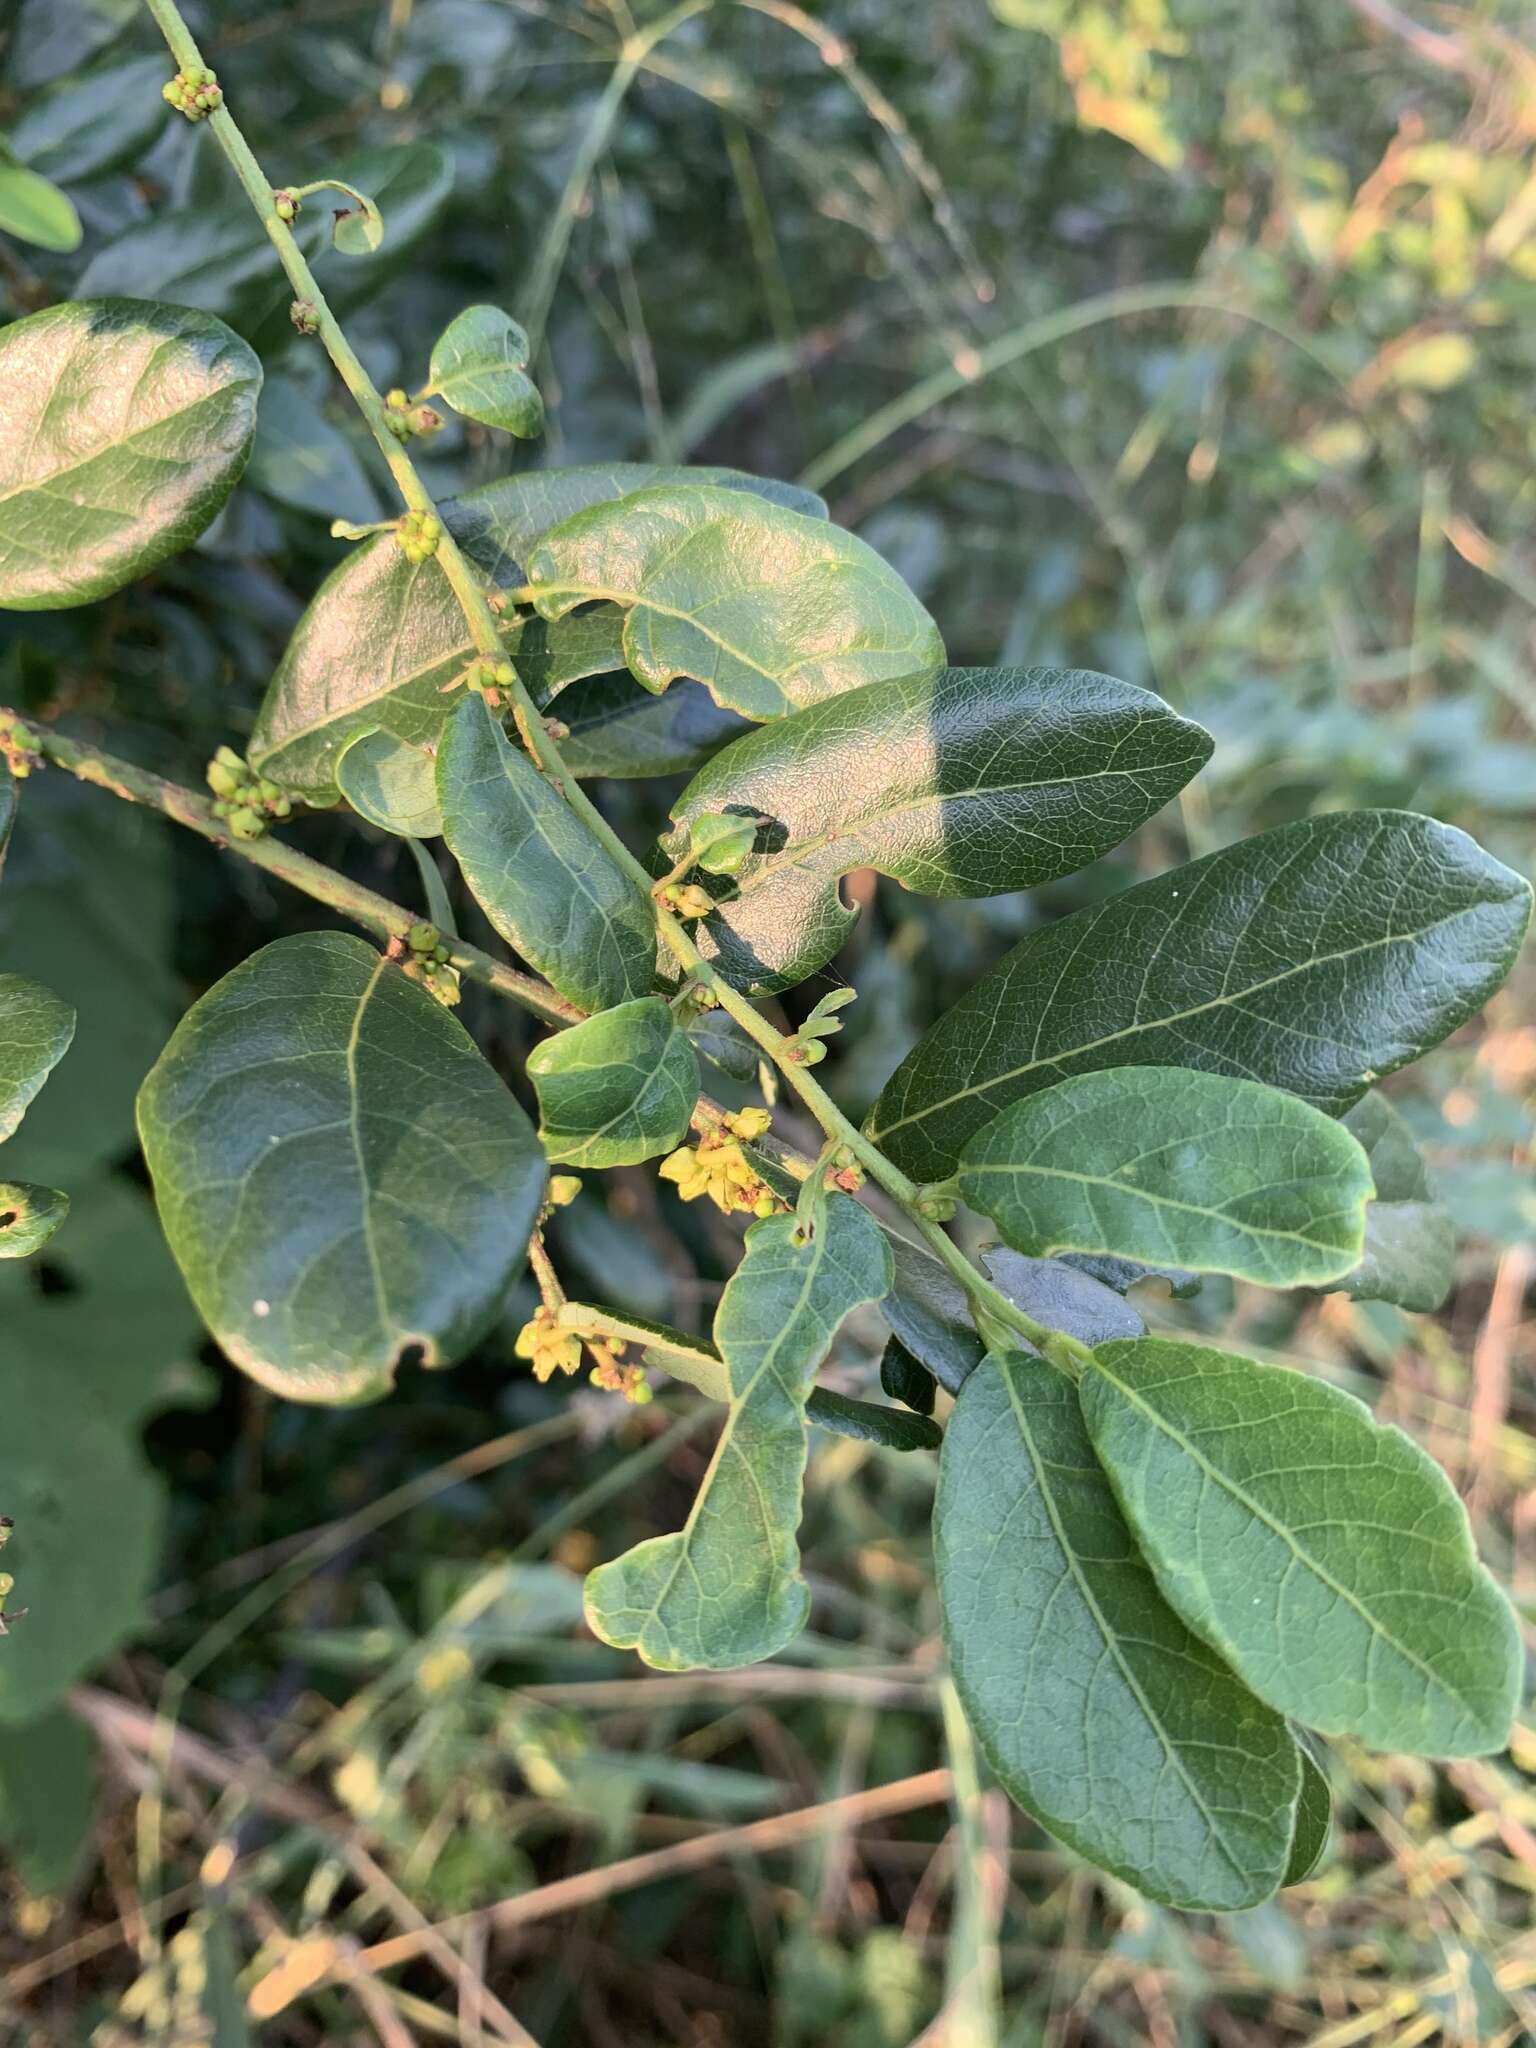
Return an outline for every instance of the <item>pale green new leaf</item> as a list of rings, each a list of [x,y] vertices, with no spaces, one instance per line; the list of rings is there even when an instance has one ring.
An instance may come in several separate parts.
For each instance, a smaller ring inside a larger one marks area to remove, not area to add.
[[[993,1768],[1014,1800],[1079,1853],[1165,1904],[1225,1911],[1252,1906],[1278,1889],[1289,1862],[1300,1777],[1297,1748],[1280,1715],[1258,1701],[1164,1602],[1123,1521],[1087,1438],[1072,1383],[1042,1362],[1013,1355],[987,1358],[965,1382],[946,1432],[934,1521],[936,1574],[950,1663],[963,1705]]]
[[[931,674],[943,663],[943,646],[932,620],[901,580],[863,541],[818,519],[710,484],[692,483],[645,490],[617,503],[593,506],[546,532],[527,560],[527,579],[535,610],[552,621],[590,601],[625,607],[624,654],[635,678],[658,693],[678,677],[704,682],[718,703],[759,722],[881,678]]]
[[[387,1391],[400,1364],[452,1365],[493,1321],[522,1258],[545,1185],[545,1166],[529,1121],[457,1022],[419,985],[357,937],[320,934],[282,939],[256,953],[203,997],[183,1019],[139,1095],[139,1128],[165,1232],[197,1307],[225,1352],[257,1381],[288,1398],[336,1403],[370,1399]]]
[[[1514,1616],[1476,1555],[1465,1510],[1445,1474],[1400,1429],[1379,1425],[1354,1397],[1303,1374],[1189,1343],[1151,1338],[1099,1346],[1080,1389],[1094,1445],[1166,1598],[1262,1697],[1303,1725],[1383,1749],[1446,1757],[1486,1754],[1505,1745],[1519,1694],[1523,1654]]]
[[[445,839],[470,888],[497,932],[570,1000],[593,1012],[650,992],[655,976],[656,931],[652,908],[644,892],[520,749],[511,745],[478,696],[466,697],[442,734],[437,757],[437,789]]]
[[[433,743],[454,705],[442,692],[479,652],[437,558],[411,565],[389,535],[363,542],[324,582],[300,620],[266,694],[248,750],[253,765],[295,793],[324,801],[335,799],[335,759],[349,737],[377,728],[417,746]],[[534,472],[507,478],[439,506],[445,523],[476,568],[494,585],[520,583],[528,554],[541,533],[585,507],[659,484],[701,478],[722,489],[758,493],[811,514],[822,509],[820,500],[798,488],[728,470],[673,468],[623,463]],[[578,774],[611,772],[596,765],[577,768]],[[724,716],[706,699],[717,724]]]
[[[0,1181],[0,1260],[24,1258],[31,1255],[50,1239],[66,1218],[70,1205],[68,1195],[60,1191],[28,1183]]]
[[[459,314],[437,340],[431,353],[427,394],[441,397],[458,414],[526,439],[537,435],[543,426],[544,410],[541,396],[527,372],[531,346],[526,332],[502,310],[488,305],[474,305]]]
[[[0,232],[54,253],[66,253],[78,248],[84,234],[78,214],[69,196],[46,178],[5,158],[0,152]]]
[[[675,861],[708,820],[759,818],[751,852],[729,880],[709,885],[719,901],[696,935],[699,946],[741,987],[765,994],[793,986],[834,956],[857,919],[840,895],[839,879],[855,868],[873,868],[916,892],[939,897],[992,895],[1055,881],[1100,857],[1167,803],[1210,757],[1211,737],[1149,692],[1083,670],[990,668],[891,678],[816,703],[735,741],[701,770],[673,807],[674,830],[662,844]]]
[[[1455,1228],[1449,1212],[1434,1198],[1427,1171],[1405,1121],[1386,1097],[1372,1090],[1342,1120],[1366,1151],[1375,1184],[1375,1198],[1366,1210],[1364,1251],[1361,1261],[1337,1283],[1339,1290],[1358,1300],[1386,1300],[1409,1310],[1434,1311],[1446,1300],[1455,1279]]]
[[[110,594],[190,544],[224,504],[244,467],[254,428],[262,368],[249,347],[217,319],[187,309],[126,298],[59,304],[0,330],[0,386],[7,398],[0,416],[0,607],[45,610],[80,605]]]
[[[1298,1098],[1257,1083],[1185,1069],[1125,1067],[1078,1075],[1014,1103],[970,1140],[960,1158],[961,1198],[997,1223],[1009,1243],[1029,1255],[1066,1251],[1115,1254],[1143,1262],[1232,1275],[1272,1287],[1321,1284],[1347,1272],[1360,1256],[1372,1179],[1365,1152],[1345,1127]]]
[[[336,778],[339,790],[352,809],[372,825],[397,836],[419,839],[441,837],[444,827],[438,802],[435,757],[424,749],[408,745],[387,733],[377,731],[358,735],[344,747],[337,761]]]
[[[25,1111],[72,1042],[75,1026],[75,1009],[49,989],[19,974],[0,974],[0,1141],[10,1137],[20,1125]]]
[[[730,1371],[731,1409],[692,1510],[682,1531],[650,1539],[588,1575],[586,1614],[595,1633],[618,1648],[636,1648],[644,1662],[663,1669],[728,1668],[773,1656],[801,1631],[811,1600],[799,1568],[797,1532],[807,1451],[806,1404],[814,1376],[846,1314],[861,1303],[879,1299],[890,1283],[890,1256],[874,1218],[850,1197],[833,1194],[808,1235],[793,1215],[766,1218],[749,1229],[743,1259],[721,1298],[713,1335]]]
[[[551,1163],[589,1169],[637,1163],[673,1149],[684,1137],[702,1085],[697,1055],[664,999],[646,996],[603,1011],[540,1042],[528,1056],[527,1071],[537,1093],[540,1111],[540,1140]]]
[[[1414,1059],[1473,1015],[1508,973],[1530,916],[1531,887],[1459,831],[1407,812],[1363,811],[1305,819],[1227,848],[1030,933],[926,1034],[887,1084],[869,1120],[870,1134],[902,1169],[921,1181],[946,1178],[969,1138],[1011,1102],[1077,1072],[1127,1065],[1180,1066],[1247,1078],[1285,1089],[1336,1115],[1352,1105],[1372,1081]]]

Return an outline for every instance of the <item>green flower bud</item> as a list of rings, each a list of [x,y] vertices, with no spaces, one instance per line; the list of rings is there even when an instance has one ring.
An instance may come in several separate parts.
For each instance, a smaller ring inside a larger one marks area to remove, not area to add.
[[[261,813],[248,805],[239,805],[229,811],[228,821],[231,832],[237,837],[249,840],[257,839],[265,833],[266,822]]]
[[[208,765],[205,778],[209,787],[217,797],[227,798],[233,796],[242,785],[242,778],[216,756]]]
[[[289,311],[291,323],[298,332],[305,335],[315,335],[319,330],[320,323],[318,312],[313,302],[303,299],[296,299],[291,302]]]
[[[411,926],[407,934],[407,943],[413,952],[432,953],[439,942],[439,935],[436,927],[429,922],[419,921]]]

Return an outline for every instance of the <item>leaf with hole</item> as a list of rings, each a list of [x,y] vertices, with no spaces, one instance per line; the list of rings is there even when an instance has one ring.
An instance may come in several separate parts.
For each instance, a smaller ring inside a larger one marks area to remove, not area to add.
[[[1378,1424],[1354,1397],[1300,1373],[1185,1342],[1150,1338],[1099,1346],[1080,1386],[1084,1413],[1098,1455],[1167,1601],[1262,1697],[1303,1725],[1383,1749],[1446,1757],[1487,1754],[1505,1746],[1519,1694],[1523,1651],[1510,1607],[1476,1556],[1466,1511],[1443,1472],[1399,1429]]]
[[[535,969],[582,1009],[595,1012],[651,992],[656,966],[656,931],[651,904],[637,883],[520,749],[511,745],[478,696],[461,703],[442,734],[437,757],[437,785],[444,837],[473,894],[496,930]]]
[[[415,746],[433,743],[454,706],[443,693],[478,652],[456,598],[436,558],[409,564],[389,534],[359,546],[324,582],[301,618],[265,696],[248,749],[252,765],[297,794],[326,801],[336,797],[335,764],[341,748],[358,732],[380,728]],[[526,556],[544,531],[586,506],[624,496],[660,481],[705,476],[719,489],[757,493],[810,510],[821,502],[793,487],[731,471],[671,469],[641,464],[612,464],[536,472],[503,480],[439,505],[445,524],[480,573],[497,586],[518,583]],[[686,722],[681,712],[675,721],[647,727],[653,750],[658,738]],[[606,773],[606,765],[572,765],[577,773]],[[716,721],[726,718],[704,697]],[[644,765],[630,773],[663,772]]]
[[[1009,1355],[988,1358],[965,1382],[946,1431],[935,1511],[935,1565],[946,1643],[957,1689],[990,1763],[1014,1801],[1086,1858],[1164,1903],[1225,1912],[1252,1906],[1278,1889],[1290,1858],[1301,1771],[1297,1748],[1281,1716],[1255,1698],[1161,1598],[1093,1454],[1070,1381],[1042,1362]]]
[[[715,1343],[729,1366],[732,1405],[685,1528],[647,1541],[588,1575],[585,1611],[595,1633],[615,1647],[637,1649],[644,1662],[661,1669],[730,1668],[774,1655],[798,1634],[809,1613],[810,1595],[800,1571],[797,1535],[807,1451],[806,1405],[812,1381],[845,1315],[862,1303],[879,1299],[890,1283],[890,1261],[883,1237],[870,1214],[848,1196],[829,1196],[813,1231],[806,1234],[792,1214],[764,1219],[749,1229],[743,1259],[727,1285],[714,1322]]]
[[[1127,1067],[1077,1075],[1014,1103],[968,1141],[959,1161],[961,1198],[997,1223],[1008,1243],[1024,1253],[1089,1252],[1227,1274],[1273,1287],[1321,1284],[1349,1271],[1360,1255],[1373,1179],[1364,1150],[1344,1126],[1295,1096],[1260,1084],[1187,1069]]]
[[[603,1011],[542,1041],[528,1056],[527,1070],[539,1098],[540,1140],[551,1163],[594,1169],[641,1162],[673,1149],[684,1137],[702,1085],[696,1052],[664,999],[646,996]]]
[[[1350,1107],[1374,1080],[1419,1056],[1475,1014],[1508,973],[1530,916],[1531,888],[1462,833],[1409,812],[1365,811],[1320,816],[1270,831],[1125,891],[1030,934],[931,1028],[889,1081],[867,1123],[870,1134],[902,1169],[921,1181],[946,1178],[970,1137],[1010,1103],[1075,1073],[1131,1064],[1196,1068],[1282,1087],[1334,1115]]]
[[[357,937],[319,934],[282,939],[260,950],[197,1002],[178,1027],[139,1096],[139,1129],[165,1233],[194,1300],[221,1347],[251,1378],[291,1399],[337,1403],[371,1399],[388,1391],[400,1363],[454,1364],[494,1320],[521,1260],[544,1191],[545,1167],[530,1122],[458,1024],[424,989]]]
[[[67,1217],[70,1205],[68,1195],[60,1191],[27,1183],[0,1181],[0,1260],[19,1259],[30,1256],[50,1239]]]
[[[872,868],[920,894],[944,897],[985,896],[1042,885],[1082,868],[1117,844],[1170,801],[1210,756],[1211,737],[1148,692],[1081,669],[954,669],[866,684],[749,733],[710,760],[678,799],[664,850],[675,861],[708,822],[761,819],[744,863],[711,890],[718,902],[695,938],[736,985],[765,994],[793,986],[834,956],[857,919],[837,885],[854,868]]]
[[[262,369],[252,351],[218,319],[140,300],[96,300],[57,305],[0,329],[0,381],[8,395],[0,431],[0,607],[44,611],[84,604],[120,589],[190,544],[223,506],[244,467],[254,427]]]
[[[440,397],[459,415],[524,438],[534,438],[543,427],[544,409],[540,393],[527,372],[531,346],[526,332],[502,310],[485,304],[465,308],[442,333],[432,348],[426,395]]]
[[[340,793],[353,810],[368,822],[393,835],[421,840],[443,836],[443,823],[438,801],[435,756],[381,731],[359,734],[344,747],[337,761],[336,779]]]
[[[1366,1151],[1375,1184],[1375,1198],[1366,1209],[1363,1257],[1337,1284],[1340,1291],[1357,1300],[1385,1300],[1405,1309],[1430,1312],[1442,1306],[1455,1280],[1455,1228],[1448,1210],[1435,1199],[1425,1165],[1404,1119],[1384,1095],[1371,1090],[1341,1120]]]
[[[759,722],[880,678],[931,674],[942,664],[943,650],[934,622],[886,563],[855,536],[805,514],[702,482],[647,489],[619,502],[593,506],[545,532],[526,562],[529,594],[539,615],[554,621],[592,601],[625,608],[624,654],[632,675],[657,693],[678,677],[701,681],[720,704]]]

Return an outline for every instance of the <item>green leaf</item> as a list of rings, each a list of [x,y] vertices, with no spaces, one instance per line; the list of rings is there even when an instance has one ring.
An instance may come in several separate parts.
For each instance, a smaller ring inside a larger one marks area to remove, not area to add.
[[[17,974],[0,974],[0,1142],[12,1136],[19,1126],[26,1110],[69,1047],[74,1036],[75,1014],[73,1007],[50,990]]]
[[[1013,1104],[971,1139],[960,1157],[961,1198],[997,1223],[1010,1245],[1029,1254],[1069,1251],[1113,1254],[1244,1278],[1273,1288],[1322,1283],[1349,1271],[1360,1256],[1372,1179],[1365,1153],[1345,1127],[1296,1097],[1260,1084],[1179,1068],[1124,1067],[1077,1075]]]
[[[453,706],[442,692],[477,652],[460,607],[435,556],[412,566],[388,534],[362,544],[326,579],[297,626],[265,697],[248,750],[253,765],[298,795],[334,799],[336,758],[347,739],[362,731],[380,728],[415,746],[434,742]],[[523,562],[542,532],[587,505],[623,496],[657,482],[703,476],[720,488],[762,493],[778,502],[787,493],[814,506],[821,502],[786,486],[722,470],[665,469],[637,463],[536,472],[500,481],[439,506],[446,526],[481,573],[499,586],[521,582]],[[595,766],[577,772],[608,772]]]
[[[178,1027],[139,1096],[140,1133],[168,1241],[204,1320],[233,1361],[262,1384],[292,1399],[348,1403],[382,1395],[407,1359],[438,1367],[460,1359],[496,1316],[522,1257],[544,1188],[545,1167],[528,1120],[459,1025],[429,994],[357,937],[323,934],[282,939],[254,954],[196,1004]]]
[[[268,377],[262,391],[247,480],[280,503],[324,519],[342,518],[364,524],[379,518],[380,499],[350,437],[335,426],[323,408],[292,378]]]
[[[16,782],[4,760],[0,760],[0,877],[4,874],[5,860],[18,808],[18,794]]]
[[[562,757],[577,779],[596,777],[631,779],[691,772],[747,726],[738,716],[717,706],[700,684],[689,682],[675,684],[659,699],[626,674],[605,675],[578,682],[562,696],[557,712],[571,735],[560,743]]]
[[[856,1399],[825,1388],[814,1388],[807,1403],[807,1421],[840,1436],[900,1452],[938,1448],[943,1441],[943,1431],[928,1417],[903,1409]]]
[[[70,1206],[69,1197],[60,1191],[25,1183],[0,1181],[0,1260],[27,1258],[49,1240],[65,1220]]]
[[[347,186],[339,188],[346,191],[353,203],[345,209],[332,209],[331,236],[333,247],[350,257],[375,254],[384,242],[385,230],[383,216],[376,202],[365,192]]]
[[[9,140],[15,155],[33,171],[68,184],[79,184],[142,158],[170,114],[160,91],[166,75],[163,57],[151,55],[106,63],[75,74],[29,101],[10,131]]]
[[[1305,1726],[1384,1749],[1447,1757],[1486,1754],[1504,1746],[1518,1699],[1523,1654],[1513,1614],[1476,1556],[1466,1512],[1444,1473],[1399,1429],[1378,1425],[1355,1398],[1300,1373],[1187,1343],[1151,1338],[1100,1346],[1080,1388],[1084,1412],[1095,1446],[1165,1597],[1261,1697]]]
[[[1376,1197],[1366,1209],[1364,1253],[1360,1263],[1337,1283],[1340,1290],[1356,1300],[1385,1300],[1405,1309],[1430,1312],[1442,1306],[1455,1280],[1455,1228],[1449,1212],[1435,1200],[1426,1168],[1404,1120],[1384,1095],[1371,1090],[1341,1121],[1363,1147],[1371,1165]]]
[[[1302,1775],[1291,1854],[1282,1883],[1285,1887],[1297,1884],[1312,1876],[1325,1860],[1330,1842],[1332,1812],[1331,1793],[1326,1776],[1304,1738],[1298,1744]]]
[[[13,1381],[8,1360],[4,1426],[0,1431],[0,1500],[16,1525],[4,1553],[5,1568],[17,1580],[13,1604],[28,1611],[0,1645],[0,1722],[31,1719],[49,1707],[78,1676],[136,1626],[157,1565],[161,1489],[120,1421],[85,1402],[66,1372],[50,1379],[30,1370]]]
[[[396,836],[421,839],[442,837],[443,823],[437,795],[436,767],[433,755],[379,731],[363,733],[347,743],[337,760],[336,779],[339,790],[351,808],[368,822]]]
[[[51,252],[66,253],[78,248],[84,234],[77,211],[68,196],[45,178],[28,169],[0,160],[0,232]]]
[[[437,784],[445,839],[470,889],[498,933],[575,1004],[597,1011],[651,991],[656,966],[654,913],[646,895],[520,749],[511,745],[478,696],[462,702],[443,733],[437,757]]]
[[[145,294],[216,314],[265,349],[293,341],[287,317],[293,289],[274,258],[264,222],[243,198],[225,205],[202,202],[160,210],[111,238],[90,261],[77,286],[80,295]],[[389,221],[388,249],[365,264],[331,248],[331,210],[321,202],[306,204],[293,229],[337,317],[343,319],[387,284],[441,211],[454,185],[452,158],[435,144],[420,142],[362,151],[336,165],[340,179],[370,194]]]
[[[928,1032],[887,1084],[869,1120],[870,1134],[902,1169],[923,1182],[949,1176],[967,1140],[1011,1102],[1074,1073],[1130,1064],[1193,1067],[1279,1086],[1334,1114],[1348,1108],[1376,1078],[1411,1061],[1474,1015],[1507,974],[1530,916],[1530,887],[1459,831],[1407,812],[1367,811],[1306,819],[1208,856],[1030,934]]]
[[[64,1708],[53,1708],[31,1722],[8,1729],[0,1747],[0,1844],[22,1885],[35,1897],[63,1893],[79,1864],[94,1820],[96,1781],[94,1743],[83,1721]],[[156,77],[164,75],[157,63]]]
[[[438,339],[431,353],[427,394],[441,397],[456,413],[522,438],[534,438],[542,429],[544,414],[543,399],[526,371],[530,356],[529,338],[523,329],[505,313],[492,306],[475,304],[456,317]]]
[[[7,396],[0,429],[0,606],[31,611],[81,605],[114,592],[190,544],[223,506],[244,467],[254,427],[262,370],[251,350],[220,322],[201,314],[135,300],[100,300],[55,306],[0,330],[0,384]]]
[[[763,822],[733,885],[717,884],[718,907],[696,934],[697,944],[740,986],[764,994],[793,986],[834,956],[858,917],[841,899],[838,880],[855,868],[872,868],[927,896],[984,896],[1038,886],[1083,867],[1113,847],[1169,801],[1211,755],[1210,736],[1147,691],[1083,670],[996,668],[890,678],[819,702],[737,740],[701,770],[673,807],[674,830],[662,843],[674,862],[707,820],[760,817]]]
[[[807,1451],[805,1408],[812,1381],[846,1313],[863,1302],[880,1299],[890,1282],[890,1262],[883,1237],[870,1214],[849,1197],[833,1194],[808,1235],[792,1215],[767,1218],[749,1229],[743,1259],[723,1294],[714,1327],[715,1342],[729,1365],[732,1399],[727,1421],[687,1522],[680,1532],[650,1539],[588,1575],[586,1613],[593,1631],[616,1648],[636,1648],[644,1662],[663,1669],[729,1668],[772,1656],[801,1631],[811,1600],[800,1570],[796,1537]]]
[[[1225,1912],[1253,1905],[1276,1891],[1288,1864],[1300,1779],[1298,1752],[1282,1718],[1250,1694],[1164,1602],[1120,1515],[1088,1441],[1071,1382],[1043,1364],[1013,1356],[989,1357],[965,1382],[946,1432],[935,1511],[935,1564],[946,1642],[958,1692],[989,1761],[1013,1799],[1079,1853],[1166,1904]]]
[[[555,1164],[597,1168],[641,1162],[673,1149],[684,1137],[703,1082],[693,1045],[661,997],[644,997],[604,1011],[539,1043],[528,1056],[527,1070],[538,1095],[541,1119],[539,1136],[547,1157]]]
[[[546,619],[558,619],[579,605],[600,600],[625,606],[624,657],[635,678],[658,693],[679,676],[703,681],[718,703],[760,721],[881,678],[930,674],[943,663],[943,648],[934,623],[890,567],[858,538],[800,513],[699,482],[647,490],[620,502],[593,506],[546,532],[527,560],[527,577],[535,608]]]
[[[597,605],[550,622],[533,615],[520,616],[506,640],[519,674],[540,708],[546,708],[574,682],[597,676],[612,675],[623,680],[648,703],[654,701],[649,692],[642,692],[623,671],[623,611],[615,605]]]

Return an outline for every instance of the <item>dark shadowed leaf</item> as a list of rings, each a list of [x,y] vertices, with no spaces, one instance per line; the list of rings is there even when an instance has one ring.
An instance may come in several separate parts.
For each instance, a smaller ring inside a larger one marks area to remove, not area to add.
[[[1329,1850],[1332,1814],[1331,1794],[1327,1778],[1305,1738],[1298,1742],[1302,1776],[1291,1855],[1283,1881],[1288,1886],[1302,1882],[1321,1866]]]
[[[0,383],[8,398],[0,419],[0,607],[42,611],[83,604],[115,591],[191,543],[221,508],[243,470],[254,427],[262,369],[252,351],[218,320],[176,307],[119,299],[64,303],[0,330]]]
[[[455,1020],[423,989],[358,938],[327,934],[283,939],[259,951],[200,1000],[182,1021],[140,1094],[139,1127],[166,1235],[195,1301],[222,1348],[255,1379],[290,1398],[332,1402],[365,1400],[386,1392],[403,1361],[442,1366],[458,1360],[494,1318],[522,1257],[543,1190],[546,1170],[529,1121]]]
[[[442,734],[437,759],[437,782],[444,837],[472,892],[499,934],[580,1008],[595,1011],[650,993],[655,974],[656,929],[651,905],[639,886],[519,748],[511,745],[477,696],[462,702]]]
[[[170,113],[160,92],[167,72],[161,56],[151,55],[109,62],[78,73],[26,103],[10,131],[8,140],[16,156],[34,171],[69,184],[79,184],[139,158],[149,147]]]
[[[1300,1778],[1298,1751],[1281,1717],[1252,1696],[1164,1602],[1123,1521],[1087,1438],[1072,1384],[1043,1363],[1011,1356],[987,1359],[967,1380],[946,1430],[935,1516],[935,1562],[946,1640],[957,1689],[990,1761],[1012,1798],[1080,1853],[1165,1904],[1229,1911],[1255,1904],[1278,1889],[1289,1861]]]
[[[942,1443],[943,1433],[931,1418],[906,1409],[865,1401],[825,1388],[813,1389],[807,1405],[807,1421],[835,1434],[900,1452],[937,1448]]]
[[[665,850],[676,861],[706,822],[720,818],[761,820],[744,863],[711,889],[719,901],[697,941],[738,985],[765,994],[793,986],[834,956],[857,918],[837,886],[851,869],[871,867],[916,892],[940,897],[992,895],[1051,882],[1097,859],[1166,804],[1210,757],[1210,736],[1147,692],[1081,669],[957,669],[866,684],[749,733],[713,758],[677,800]]]
[[[1530,886],[1459,831],[1407,812],[1367,811],[1323,816],[1273,830],[1143,884],[1028,936],[929,1030],[888,1083],[869,1120],[870,1133],[905,1171],[924,1181],[949,1175],[968,1139],[1009,1103],[1077,1072],[1134,1064],[1190,1067],[1263,1081],[1336,1114],[1349,1107],[1377,1077],[1411,1061],[1474,1014],[1507,974],[1530,916]]]

